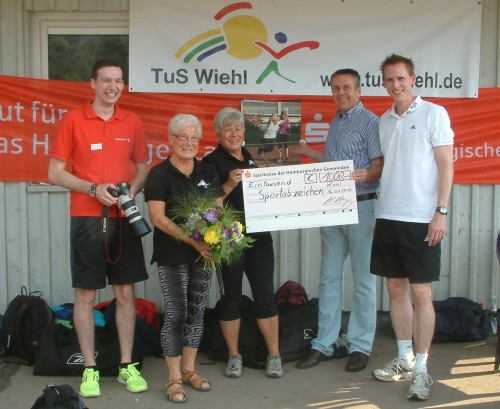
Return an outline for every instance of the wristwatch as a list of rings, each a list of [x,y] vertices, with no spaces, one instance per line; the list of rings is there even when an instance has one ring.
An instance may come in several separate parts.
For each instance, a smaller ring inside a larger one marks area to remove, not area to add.
[[[89,189],[89,195],[94,198],[96,197],[96,190],[98,185],[99,184],[95,183],[94,184],[93,183]]]
[[[436,212],[440,212],[439,213],[446,216],[448,213],[448,209],[446,207],[442,206],[438,206],[436,209]]]

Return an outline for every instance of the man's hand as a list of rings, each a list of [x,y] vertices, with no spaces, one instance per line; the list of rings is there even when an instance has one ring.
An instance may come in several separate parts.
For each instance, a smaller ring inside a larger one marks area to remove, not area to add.
[[[444,239],[446,231],[446,216],[436,212],[429,225],[427,238],[429,246],[434,246]]]

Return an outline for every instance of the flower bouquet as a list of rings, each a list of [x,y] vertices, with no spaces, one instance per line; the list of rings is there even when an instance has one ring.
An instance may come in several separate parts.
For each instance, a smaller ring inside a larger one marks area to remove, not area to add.
[[[211,246],[211,259],[205,261],[205,268],[215,269],[223,263],[231,264],[238,260],[245,249],[250,247],[254,239],[244,235],[244,227],[241,221],[241,213],[228,205],[223,208],[216,208],[216,196],[208,192],[201,193],[195,190],[189,190],[185,195],[176,198],[172,211],[180,220],[178,224],[184,232],[196,241],[203,241]]]

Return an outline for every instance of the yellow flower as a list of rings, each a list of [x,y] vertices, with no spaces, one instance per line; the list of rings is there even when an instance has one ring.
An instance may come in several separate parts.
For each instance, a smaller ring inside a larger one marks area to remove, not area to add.
[[[216,226],[210,226],[212,227],[208,228],[204,236],[204,241],[209,244],[212,245],[219,243],[221,238],[220,229]]]
[[[244,228],[242,224],[238,221],[235,221],[234,224],[235,228],[236,227],[238,228],[236,229],[238,233],[238,235],[243,233],[244,232]]]

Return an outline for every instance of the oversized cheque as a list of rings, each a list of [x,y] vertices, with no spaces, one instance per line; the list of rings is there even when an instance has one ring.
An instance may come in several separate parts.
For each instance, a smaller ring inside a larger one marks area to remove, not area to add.
[[[352,160],[288,166],[281,166],[264,168],[244,169],[242,179],[244,196],[246,228],[248,232],[282,230],[358,223],[355,183],[352,179],[353,164]]]

